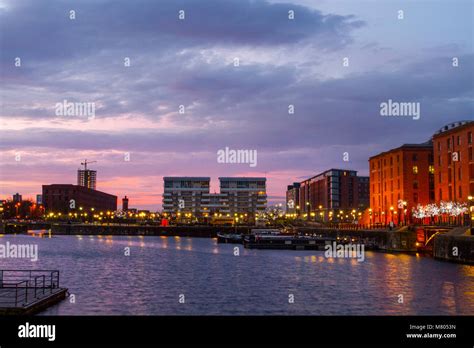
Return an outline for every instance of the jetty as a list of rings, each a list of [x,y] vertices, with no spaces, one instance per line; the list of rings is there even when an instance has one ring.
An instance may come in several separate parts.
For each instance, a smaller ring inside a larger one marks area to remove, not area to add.
[[[65,299],[68,289],[60,287],[58,270],[0,270],[0,315],[28,315],[37,313]]]

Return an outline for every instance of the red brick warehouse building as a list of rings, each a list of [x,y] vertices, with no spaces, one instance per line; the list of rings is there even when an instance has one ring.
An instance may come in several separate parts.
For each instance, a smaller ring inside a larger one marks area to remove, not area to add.
[[[58,213],[58,212],[67,214],[67,213],[83,211],[89,211],[93,209],[98,212],[113,211],[117,211],[117,196],[109,194],[82,186],[69,184],[53,184],[51,185],[43,185],[42,189],[43,197],[43,202],[47,213],[51,212]],[[74,200],[74,208],[71,208],[70,200]]]
[[[441,201],[452,201],[466,203],[469,196],[474,196],[474,168],[473,145],[474,121],[462,121],[447,125],[439,130],[433,137],[435,178],[435,199],[438,204]]]
[[[385,225],[392,221],[397,225],[402,222],[407,223],[411,220],[411,210],[419,204],[423,205],[434,201],[434,174],[432,141],[420,144],[405,144],[399,147],[379,154],[369,159],[370,173],[370,217],[371,223],[380,223]]]

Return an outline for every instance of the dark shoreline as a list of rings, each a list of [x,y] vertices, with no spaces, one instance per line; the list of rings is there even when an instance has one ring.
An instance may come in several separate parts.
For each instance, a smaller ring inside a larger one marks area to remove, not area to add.
[[[255,226],[170,226],[140,225],[98,225],[90,224],[46,223],[30,224],[19,223],[15,224],[1,224],[0,234],[26,233],[31,230],[51,229],[51,235],[91,235],[144,236],[185,237],[208,238],[217,238],[217,233],[229,234],[233,233],[242,234],[248,234]],[[294,232],[305,234],[314,234],[330,238],[354,238],[358,241],[376,243],[380,252],[398,252],[412,254],[419,252],[416,246],[416,231],[404,229],[398,231],[380,230],[339,230],[314,227],[297,227]],[[438,260],[474,265],[474,237],[467,235],[453,235],[449,233],[435,236],[433,249],[428,254]],[[459,251],[457,255],[452,255],[451,249],[456,246]]]

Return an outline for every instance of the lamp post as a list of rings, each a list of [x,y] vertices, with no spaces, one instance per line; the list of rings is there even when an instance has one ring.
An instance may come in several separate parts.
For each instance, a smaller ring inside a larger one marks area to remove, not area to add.
[[[307,202],[306,203],[307,208],[308,206],[307,211],[307,218],[308,222],[310,220],[311,204],[309,201]]]
[[[407,201],[403,201],[402,204],[403,204],[403,208],[401,209],[403,209],[404,217],[404,224],[407,225]]]
[[[393,216],[394,208],[392,205],[390,208],[391,215],[390,219],[391,217],[391,222],[393,222]]]
[[[469,206],[469,210],[470,226],[470,230],[472,236],[473,223],[474,215],[474,197],[470,195],[471,196],[468,196]]]

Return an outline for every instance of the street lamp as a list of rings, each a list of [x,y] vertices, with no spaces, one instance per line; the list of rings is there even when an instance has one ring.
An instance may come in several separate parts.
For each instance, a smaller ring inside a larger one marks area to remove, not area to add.
[[[474,201],[474,197],[470,195],[468,196],[469,206],[470,228],[471,236],[472,234],[473,223],[474,217],[474,204],[473,206]]]

